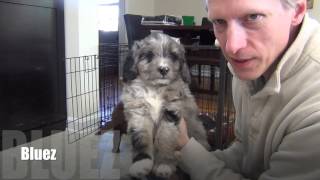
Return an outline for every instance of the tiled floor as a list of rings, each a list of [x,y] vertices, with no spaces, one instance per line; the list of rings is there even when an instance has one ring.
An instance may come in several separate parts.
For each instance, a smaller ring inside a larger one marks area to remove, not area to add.
[[[109,131],[100,136],[92,134],[83,138],[75,143],[68,144],[67,135],[65,132],[58,133],[51,136],[34,141],[30,143],[26,144],[0,152],[0,163],[1,170],[0,175],[0,179],[75,179],[73,180],[80,179],[130,179],[127,174],[131,161],[131,148],[127,136],[123,136],[120,148],[121,152],[117,154],[111,152],[112,148],[112,131]],[[52,161],[40,160],[35,160],[21,161],[21,146],[27,147],[42,148],[53,148],[57,150],[56,160]]]

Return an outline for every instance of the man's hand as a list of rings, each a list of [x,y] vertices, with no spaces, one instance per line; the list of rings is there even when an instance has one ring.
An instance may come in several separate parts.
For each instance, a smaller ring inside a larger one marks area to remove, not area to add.
[[[186,123],[184,119],[183,117],[180,121],[179,126],[179,133],[180,131],[177,142],[178,144],[178,149],[176,150],[180,150],[188,143],[189,139],[187,127]]]

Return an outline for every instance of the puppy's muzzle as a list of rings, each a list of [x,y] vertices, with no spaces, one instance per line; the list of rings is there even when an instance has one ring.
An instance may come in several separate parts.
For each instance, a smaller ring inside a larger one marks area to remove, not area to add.
[[[162,66],[158,68],[158,70],[162,76],[168,75],[166,74],[169,72],[169,68],[167,67]]]

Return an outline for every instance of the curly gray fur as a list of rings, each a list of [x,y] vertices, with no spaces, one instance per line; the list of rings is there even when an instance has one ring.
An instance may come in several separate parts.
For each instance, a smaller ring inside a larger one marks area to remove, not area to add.
[[[123,72],[124,82],[122,97],[122,101],[124,104],[124,110],[125,116],[128,122],[128,131],[131,135],[133,148],[133,162],[129,171],[132,176],[139,178],[148,174],[152,171],[156,176],[168,178],[175,170],[177,164],[177,160],[174,153],[177,147],[177,137],[179,133],[178,124],[182,116],[185,119],[188,126],[188,130],[190,137],[194,137],[207,148],[209,148],[204,128],[201,122],[198,118],[198,109],[194,98],[189,89],[190,75],[188,67],[186,63],[184,47],[177,41],[165,34],[158,33],[152,34],[144,39],[135,43],[125,63]]]

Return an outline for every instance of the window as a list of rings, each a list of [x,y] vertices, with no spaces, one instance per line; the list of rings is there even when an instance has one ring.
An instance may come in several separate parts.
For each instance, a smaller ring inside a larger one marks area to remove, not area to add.
[[[98,22],[99,30],[108,31],[118,31],[119,11],[119,0],[99,0],[98,13]]]

